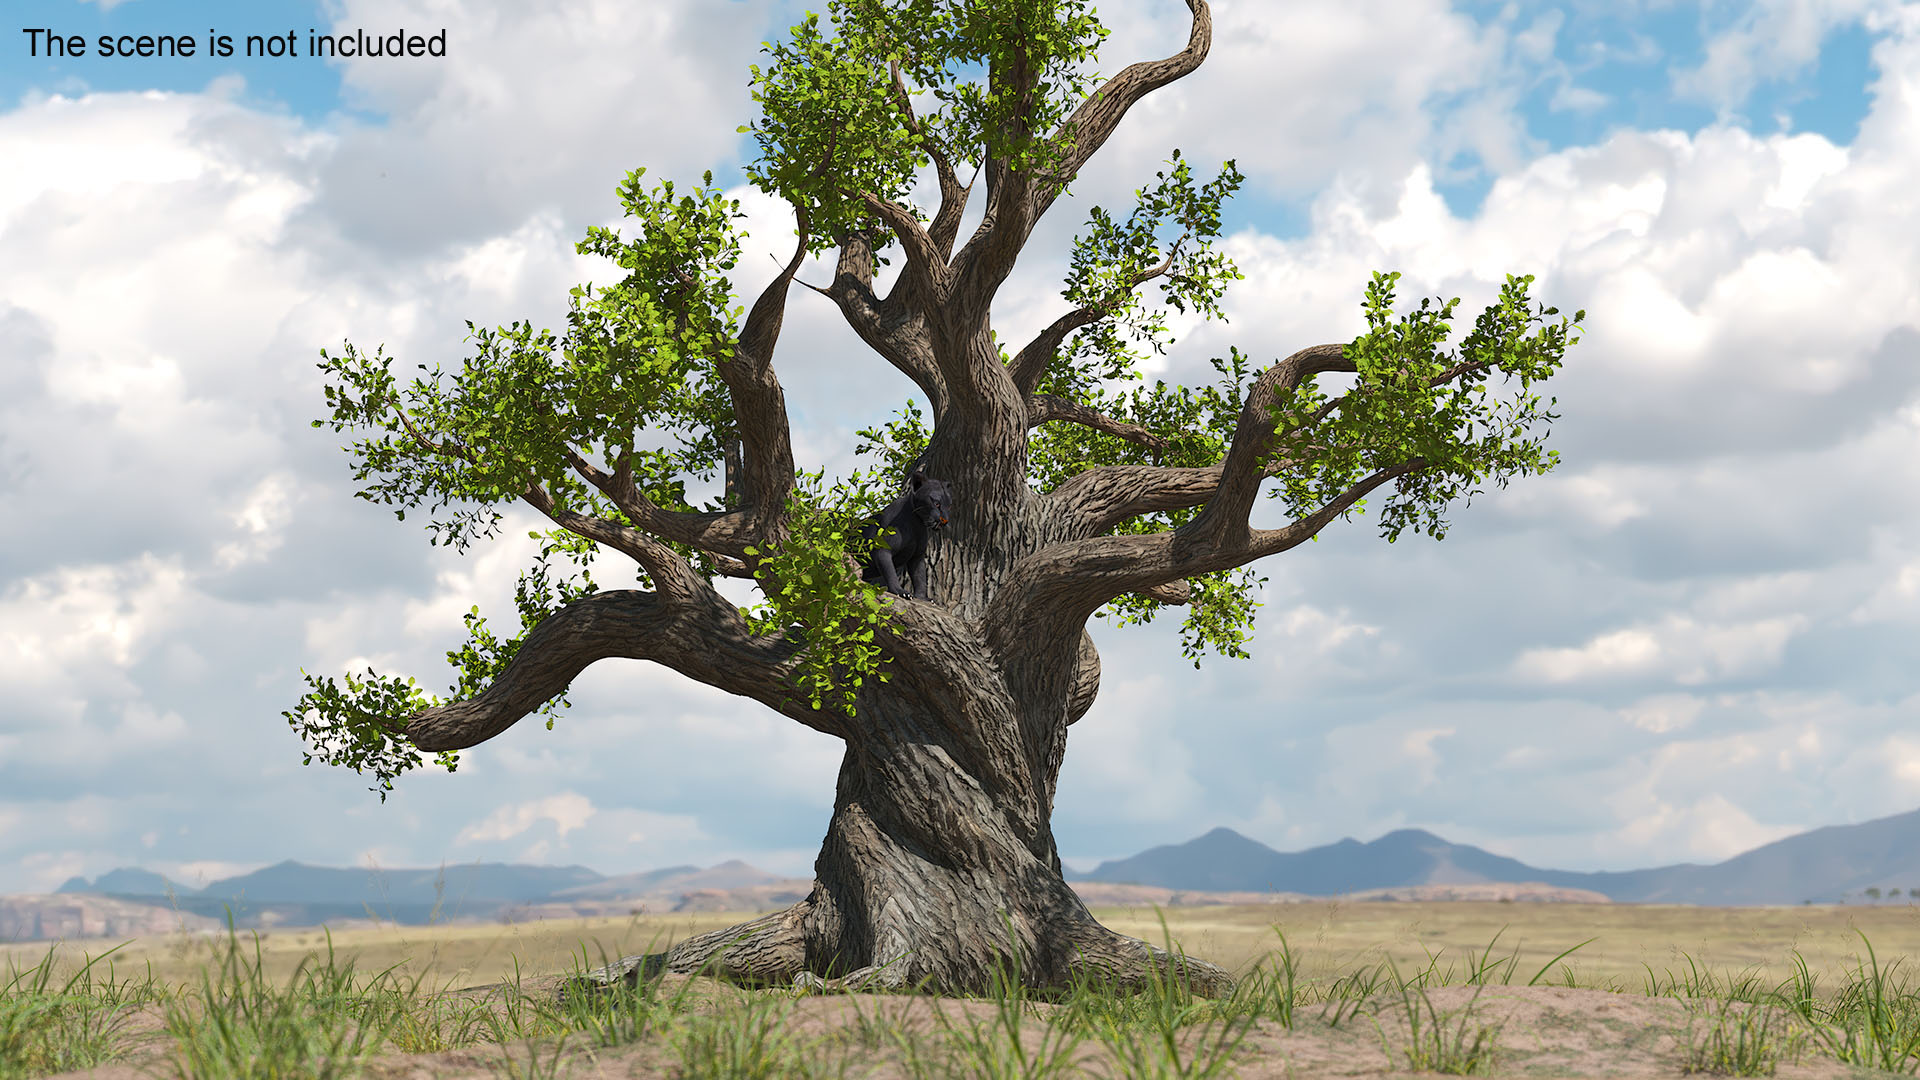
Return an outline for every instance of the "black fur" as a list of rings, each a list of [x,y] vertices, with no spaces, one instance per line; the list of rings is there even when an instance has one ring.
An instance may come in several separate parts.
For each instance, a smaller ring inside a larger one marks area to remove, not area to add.
[[[953,504],[946,482],[930,479],[917,467],[909,480],[909,490],[861,527],[860,538],[873,545],[862,578],[870,584],[884,585],[888,592],[904,597],[928,600],[927,559],[933,535],[948,525]],[[903,576],[911,583],[911,594],[902,584]]]

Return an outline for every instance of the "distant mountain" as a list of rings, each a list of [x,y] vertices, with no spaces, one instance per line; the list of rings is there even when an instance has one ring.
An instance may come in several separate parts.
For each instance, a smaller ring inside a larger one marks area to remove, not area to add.
[[[152,927],[182,925],[193,929],[223,925],[230,914],[238,928],[351,924],[370,919],[407,925],[477,920],[620,916],[635,912],[772,910],[796,902],[813,888],[811,878],[781,878],[734,859],[709,868],[679,866],[609,878],[583,867],[479,864],[430,869],[346,869],[311,866],[291,861],[214,882],[198,892],[178,888],[170,901],[161,892],[166,879],[145,870],[114,870],[90,882],[74,877],[54,896],[0,897],[0,925],[19,937],[57,926],[68,936],[93,936],[136,924],[134,911]],[[80,895],[103,892],[112,887],[113,896]]]
[[[58,888],[57,893],[85,893],[126,896],[167,896],[170,890],[175,895],[192,895],[199,890],[173,882],[158,873],[136,868],[121,868],[107,872],[91,882],[81,877],[73,877]]]
[[[0,896],[0,944],[66,938],[166,936],[180,931],[209,932],[223,925],[212,918],[176,911],[165,905],[134,897],[71,894]]]
[[[1469,846],[1452,844],[1433,834],[1416,829],[1397,830],[1366,844],[1350,839],[1296,853],[1281,853],[1226,828],[1218,828],[1183,844],[1157,847],[1130,858],[1103,863],[1081,880],[1220,891],[1268,890],[1330,895],[1393,887],[1498,882],[1546,881],[1534,867]]]
[[[1870,887],[1905,890],[1920,887],[1920,810],[1853,825],[1824,827],[1776,841],[1714,865],[1682,864],[1632,871],[1582,872],[1539,868],[1468,845],[1454,844],[1421,829],[1396,830],[1366,844],[1350,838],[1300,852],[1282,853],[1222,827],[1186,843],[1156,847],[1129,858],[1105,862],[1088,874],[1069,875],[1070,880],[1214,891],[1255,891],[1334,895],[1373,889],[1494,882],[1535,882],[1562,888],[1591,890],[1619,902],[1674,903],[1725,906],[1838,901]]]
[[[439,903],[449,909],[467,905],[493,906],[544,898],[560,890],[606,880],[602,875],[581,866],[553,867],[518,864],[462,864],[430,869],[348,869],[311,866],[290,860],[249,873],[213,882],[201,890],[202,896],[265,902],[338,903],[382,905]]]
[[[1683,864],[1621,872],[1582,872],[1539,868],[1417,829],[1396,830],[1367,843],[1348,840],[1285,854],[1225,828],[1066,876],[1109,902],[1154,902],[1187,903],[1228,901],[1199,894],[1327,896],[1369,894],[1382,898],[1465,898],[1497,894],[1516,898],[1578,900],[1582,890],[1617,901],[1725,906],[1859,900],[1867,887],[1901,893],[1920,888],[1920,814],[1919,810],[1854,825],[1832,826],[1789,837],[1713,865]],[[124,868],[62,884],[60,894],[92,893],[144,901],[177,914],[224,920],[230,910],[239,926],[310,925],[371,917],[396,923],[695,910],[764,910],[790,903],[811,889],[810,879],[777,877],[735,860],[704,869],[684,865],[608,878],[587,868],[497,864],[455,865],[432,869],[339,869],[285,862],[194,890],[172,883],[173,899],[166,901],[168,879],[150,871]],[[33,907],[35,926],[80,917],[57,905]],[[28,908],[16,905],[19,926],[27,926]],[[100,919],[89,913],[81,922],[90,926]]]
[[[740,860],[731,860],[703,870],[689,865],[605,878],[599,881],[558,890],[549,899],[563,901],[610,900],[656,894],[702,890],[736,890],[780,883],[788,879],[759,870]]]

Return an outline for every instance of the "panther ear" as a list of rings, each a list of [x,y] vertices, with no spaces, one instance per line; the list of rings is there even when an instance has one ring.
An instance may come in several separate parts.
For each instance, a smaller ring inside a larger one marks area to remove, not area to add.
[[[909,478],[910,484],[912,488],[917,489],[927,482],[927,477],[924,470],[924,466],[916,466]]]

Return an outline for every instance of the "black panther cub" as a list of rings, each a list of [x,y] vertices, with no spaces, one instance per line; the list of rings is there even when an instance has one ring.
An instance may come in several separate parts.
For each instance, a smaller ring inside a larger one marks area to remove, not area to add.
[[[927,557],[934,534],[948,525],[953,501],[945,481],[928,479],[920,467],[909,477],[909,490],[860,527],[860,539],[873,545],[862,576],[868,584],[883,584],[888,592],[904,597],[930,600],[927,581]],[[911,594],[901,584],[903,573],[911,582]]]

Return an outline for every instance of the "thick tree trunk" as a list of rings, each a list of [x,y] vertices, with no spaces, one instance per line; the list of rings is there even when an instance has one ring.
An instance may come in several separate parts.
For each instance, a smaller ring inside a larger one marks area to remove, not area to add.
[[[832,819],[816,866],[816,887],[806,899],[786,910],[684,941],[662,955],[628,957],[588,975],[589,984],[607,984],[660,970],[706,973],[750,984],[927,989],[971,994],[986,990],[997,965],[1014,966],[1030,988],[1063,989],[1080,976],[1136,988],[1157,967],[1162,978],[1184,979],[1198,993],[1211,997],[1231,990],[1229,976],[1213,964],[1180,958],[1101,926],[1062,878],[1045,807],[1035,806],[1030,793],[1040,791],[1050,805],[1058,755],[1042,758],[1043,776],[1008,777],[968,767],[998,756],[955,735],[954,719],[995,711],[990,703],[967,701],[965,686],[950,687],[943,709],[910,708],[913,693],[896,680],[863,710],[862,734],[851,741],[841,767]]]

